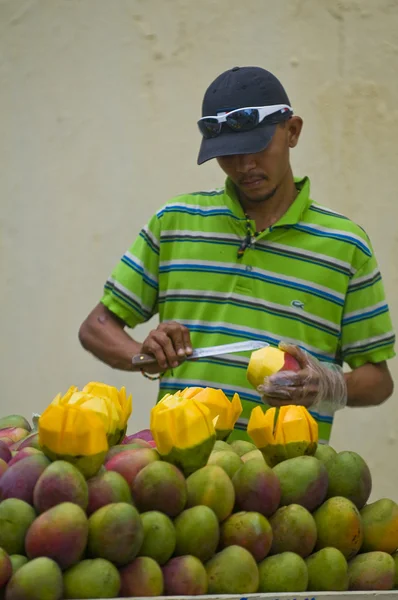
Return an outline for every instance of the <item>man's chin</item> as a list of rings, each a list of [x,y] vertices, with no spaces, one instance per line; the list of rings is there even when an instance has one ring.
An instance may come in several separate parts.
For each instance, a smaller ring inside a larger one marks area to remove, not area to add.
[[[258,190],[254,191],[250,190],[242,190],[242,192],[247,201],[254,203],[260,203],[265,202],[273,197],[277,191],[277,187],[267,190]]]

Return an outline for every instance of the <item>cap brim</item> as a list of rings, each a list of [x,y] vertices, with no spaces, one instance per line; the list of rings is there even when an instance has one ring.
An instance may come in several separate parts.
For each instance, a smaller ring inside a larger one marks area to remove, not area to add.
[[[241,133],[231,132],[226,132],[214,138],[207,139],[203,138],[201,144],[197,161],[198,166],[211,159],[223,156],[229,156],[239,154],[249,154],[261,152],[268,146],[275,132],[277,125],[273,124],[265,127],[258,127],[250,131]]]

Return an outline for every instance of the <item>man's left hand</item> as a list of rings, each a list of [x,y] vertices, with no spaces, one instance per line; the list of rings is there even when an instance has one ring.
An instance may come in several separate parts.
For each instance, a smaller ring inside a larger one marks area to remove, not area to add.
[[[329,408],[334,411],[344,407],[347,401],[347,389],[342,369],[338,366],[333,364],[324,364],[298,347],[293,345],[281,342],[279,346],[281,350],[290,354],[296,359],[300,366],[300,370],[296,372],[290,371],[281,371],[266,378],[263,384],[258,387],[264,402],[275,407],[294,404],[309,407],[323,403],[327,403]]]

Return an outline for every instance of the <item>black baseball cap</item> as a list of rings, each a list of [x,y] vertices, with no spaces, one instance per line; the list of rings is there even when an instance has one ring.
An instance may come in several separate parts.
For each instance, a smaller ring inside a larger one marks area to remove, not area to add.
[[[202,117],[214,116],[241,108],[277,105],[285,105],[290,106],[290,101],[284,88],[278,79],[270,72],[262,68],[253,66],[235,67],[222,73],[210,84],[205,93],[202,105]],[[201,164],[211,159],[221,156],[256,153],[265,149],[270,142],[274,134],[279,119],[280,123],[293,113],[279,113],[271,121],[266,118],[250,131],[233,131],[228,126],[223,126],[220,134],[215,137],[202,139],[197,162]]]

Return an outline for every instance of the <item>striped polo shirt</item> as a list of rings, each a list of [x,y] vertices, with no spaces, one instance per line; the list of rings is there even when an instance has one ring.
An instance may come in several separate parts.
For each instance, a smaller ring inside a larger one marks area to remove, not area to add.
[[[240,258],[236,254],[247,232],[246,219],[232,182],[227,180],[224,188],[178,196],[162,207],[143,228],[133,245],[124,255],[105,284],[103,304],[132,328],[158,313],[160,321],[173,320],[184,324],[190,331],[193,348],[256,339],[277,346],[281,339],[296,344],[321,361],[358,367],[367,362],[379,362],[393,357],[395,339],[380,273],[369,238],[363,229],[347,218],[311,200],[309,178],[295,180],[299,192],[294,202],[276,224],[262,232]],[[246,427],[252,409],[262,399],[247,381],[246,372],[249,356],[248,352],[187,361],[161,377],[158,399],[188,386],[207,386],[223,389],[229,398],[238,391],[244,408],[231,438],[247,438]],[[312,414],[318,422],[320,440],[328,442],[334,414],[320,405]]]

